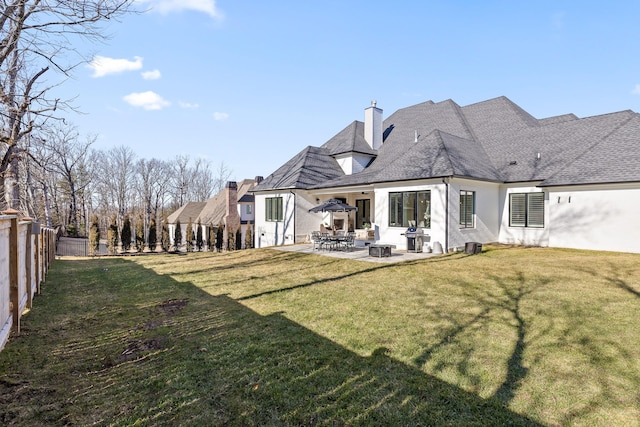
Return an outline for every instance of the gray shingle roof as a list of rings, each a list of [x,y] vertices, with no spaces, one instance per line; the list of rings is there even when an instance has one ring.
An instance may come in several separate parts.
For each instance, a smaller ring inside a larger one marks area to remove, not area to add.
[[[634,114],[628,120],[620,124],[616,129],[580,155],[573,161],[562,168],[556,173],[541,183],[542,186],[547,186],[606,183],[640,182],[640,115]]]
[[[384,143],[377,152],[377,157],[363,172],[345,176],[331,155],[352,152],[364,152],[363,123],[355,121],[319,148],[308,147],[260,184],[260,189],[293,188],[324,188],[450,176],[457,176],[501,182],[539,182],[544,181],[544,185],[564,185],[594,183],[640,181],[640,134],[639,115],[631,110],[584,118],[569,114],[538,120],[504,96],[461,107],[451,100],[435,103],[430,101],[398,110],[384,120]]]
[[[255,187],[252,191],[259,191],[277,189],[290,189],[297,188],[302,189],[309,188],[319,183],[344,175],[344,173],[336,161],[330,154],[326,148],[313,147],[309,146],[295,156]]]
[[[371,148],[364,138],[364,122],[354,121],[348,126],[320,147],[326,149],[330,155],[336,155],[351,152],[368,154],[372,155],[376,155],[377,151]]]

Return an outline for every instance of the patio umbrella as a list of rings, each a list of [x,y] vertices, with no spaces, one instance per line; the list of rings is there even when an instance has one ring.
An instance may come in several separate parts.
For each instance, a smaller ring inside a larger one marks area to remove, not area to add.
[[[331,216],[331,224],[333,224],[333,212],[348,212],[357,210],[357,208],[341,201],[337,199],[332,198],[327,200],[321,204],[317,206],[310,209],[309,212],[315,212],[313,213],[324,212],[330,212]]]

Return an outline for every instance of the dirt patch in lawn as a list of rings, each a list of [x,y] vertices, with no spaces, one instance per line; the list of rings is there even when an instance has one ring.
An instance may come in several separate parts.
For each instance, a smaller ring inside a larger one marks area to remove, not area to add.
[[[164,301],[158,305],[159,309],[168,314],[173,314],[183,309],[188,303],[188,299],[170,299],[165,301]]]

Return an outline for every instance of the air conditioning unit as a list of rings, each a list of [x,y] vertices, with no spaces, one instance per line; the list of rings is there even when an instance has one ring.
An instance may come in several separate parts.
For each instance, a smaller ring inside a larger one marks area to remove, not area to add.
[[[482,243],[476,242],[466,242],[465,245],[465,253],[468,254],[478,254],[482,252]]]

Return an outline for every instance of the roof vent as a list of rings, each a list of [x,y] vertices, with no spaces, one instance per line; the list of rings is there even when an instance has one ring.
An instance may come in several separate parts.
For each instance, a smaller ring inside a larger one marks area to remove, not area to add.
[[[517,161],[513,160],[514,161],[510,161],[509,164],[510,166],[517,165]]]

